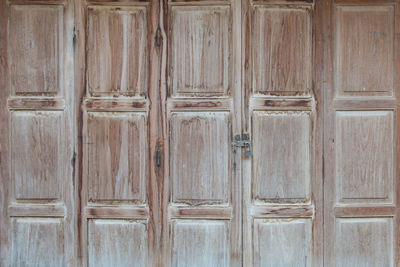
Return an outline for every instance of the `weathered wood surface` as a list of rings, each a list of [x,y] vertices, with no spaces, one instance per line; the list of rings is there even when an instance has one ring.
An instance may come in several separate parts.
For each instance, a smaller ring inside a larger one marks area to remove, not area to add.
[[[324,132],[325,170],[324,174],[325,186],[324,198],[325,214],[324,224],[325,232],[324,236],[325,266],[400,266],[399,233],[399,168],[398,159],[400,126],[398,116],[400,86],[398,73],[400,68],[398,50],[400,43],[397,37],[399,30],[399,1],[363,1],[359,0],[337,1],[324,0],[324,18],[321,23],[325,42],[323,42],[324,78]]]
[[[224,0],[218,1],[156,0],[142,1],[120,0],[0,0],[0,89],[0,155],[0,265],[67,266],[277,266],[400,266],[400,191],[398,155],[400,148],[399,120],[400,68],[400,4],[399,0]],[[238,134],[250,139],[251,156],[232,142]]]

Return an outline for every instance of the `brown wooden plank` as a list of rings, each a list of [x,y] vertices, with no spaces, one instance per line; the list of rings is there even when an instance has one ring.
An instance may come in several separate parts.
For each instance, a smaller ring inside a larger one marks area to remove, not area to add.
[[[8,134],[9,128],[7,104],[8,92],[5,88],[8,88],[8,38],[7,15],[8,9],[6,0],[1,0],[0,3],[0,87],[3,88],[0,92],[0,123],[3,127],[0,127],[0,200],[0,258],[4,265],[9,265],[10,263],[8,258],[10,254],[9,228],[10,226],[8,208],[10,172],[9,163],[9,149]]]
[[[7,102],[8,106],[9,109],[14,110],[64,110],[65,106],[65,100],[62,98],[48,98],[44,99],[30,98],[32,99],[26,98],[9,98]]]
[[[251,208],[251,212],[252,216],[258,218],[281,217],[297,218],[298,217],[311,217],[315,215],[315,210],[314,212],[315,207],[309,205],[305,206],[293,205],[291,206],[284,205],[280,206],[255,206]]]
[[[175,206],[169,206],[169,215],[171,218],[192,219],[230,219],[232,216],[232,211],[233,211],[232,207],[198,207],[194,208]]]
[[[128,111],[135,112],[146,111],[148,107],[148,102],[145,100],[128,100],[106,99],[89,99],[84,100],[83,104],[83,108],[89,111],[115,111],[113,112],[122,111]]]
[[[63,217],[66,215],[65,212],[65,208],[61,205],[32,205],[26,204],[28,205],[12,205],[8,207],[8,210],[9,216],[14,217]]]
[[[98,218],[119,219],[123,219],[121,218],[130,219],[147,219],[149,212],[147,208],[145,207],[136,207],[132,208],[124,207],[94,207],[88,206],[90,207],[86,207],[84,212],[86,217],[89,218]]]
[[[338,206],[334,208],[334,212],[336,217],[365,217],[386,216],[394,216],[396,211],[396,207],[394,206],[373,206],[375,207],[358,206],[354,207],[350,206]]]

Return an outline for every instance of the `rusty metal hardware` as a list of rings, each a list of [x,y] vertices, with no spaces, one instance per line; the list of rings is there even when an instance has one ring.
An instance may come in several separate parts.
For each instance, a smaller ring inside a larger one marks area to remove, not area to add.
[[[157,168],[160,168],[161,166],[161,151],[159,147],[158,147],[156,151],[156,164]]]
[[[243,135],[237,134],[239,135],[235,135],[235,137],[233,141],[231,143],[232,147],[235,147],[246,148],[245,152],[245,156],[247,157],[252,155],[251,148],[251,143],[250,139],[249,134],[241,134]]]
[[[162,44],[163,38],[162,36],[160,27],[158,27],[156,32],[155,39],[155,44],[157,48],[160,48]]]

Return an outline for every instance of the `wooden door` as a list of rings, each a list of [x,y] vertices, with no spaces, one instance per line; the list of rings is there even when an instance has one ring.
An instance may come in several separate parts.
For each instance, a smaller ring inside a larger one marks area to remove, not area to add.
[[[163,259],[162,249],[163,231],[163,210],[161,205],[163,172],[160,154],[163,148],[162,130],[163,124],[160,106],[161,99],[159,82],[162,49],[159,45],[162,37],[159,32],[159,1],[140,2],[130,1],[107,2],[95,1],[75,1],[75,17],[77,40],[75,58],[76,62],[75,83],[76,100],[79,105],[76,118],[78,125],[78,144],[80,156],[77,190],[77,214],[79,215],[76,232],[79,259],[78,264],[82,266],[161,266]]]
[[[163,206],[166,210],[168,238],[166,261],[166,266],[241,266],[241,164],[240,149],[231,146],[234,136],[241,133],[240,20],[240,1],[229,1],[197,2],[165,1],[162,15],[166,34],[166,61],[162,68],[166,78],[162,87],[167,93],[164,101],[166,108],[166,172],[164,185],[165,201]]]
[[[74,124],[74,97],[73,32],[74,22],[72,1],[67,0],[62,2],[37,4],[29,1],[0,1],[0,36],[1,42],[0,46],[1,124],[1,187],[0,192],[1,208],[0,234],[1,266],[63,266],[75,262],[75,239],[74,230],[76,215],[74,204],[74,139],[75,133]]]
[[[0,0],[0,266],[337,266],[400,266],[400,189],[397,153],[400,149],[399,120],[399,0],[218,0],[208,1],[162,0]]]
[[[322,28],[325,41],[324,45],[325,115],[324,123],[325,191],[324,199],[325,203],[325,266],[400,266],[399,206],[400,202],[399,164],[399,105],[400,83],[399,77],[400,65],[399,18],[400,12],[399,1],[344,1],[324,1]]]
[[[323,255],[322,244],[322,137],[321,89],[317,84],[318,66],[315,55],[315,24],[319,17],[312,2],[302,1],[295,3],[288,1],[243,1],[243,55],[244,99],[243,118],[244,132],[250,135],[252,156],[244,154],[243,175],[243,266],[322,266]]]

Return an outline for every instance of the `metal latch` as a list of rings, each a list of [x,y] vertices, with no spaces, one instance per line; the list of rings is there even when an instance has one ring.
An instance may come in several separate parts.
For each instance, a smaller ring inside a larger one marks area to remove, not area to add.
[[[247,157],[252,155],[251,150],[251,144],[249,136],[249,134],[241,134],[243,135],[237,134],[239,135],[235,135],[235,137],[231,144],[233,148],[234,147],[238,147],[242,148],[242,147],[246,148],[245,152],[245,156]]]

